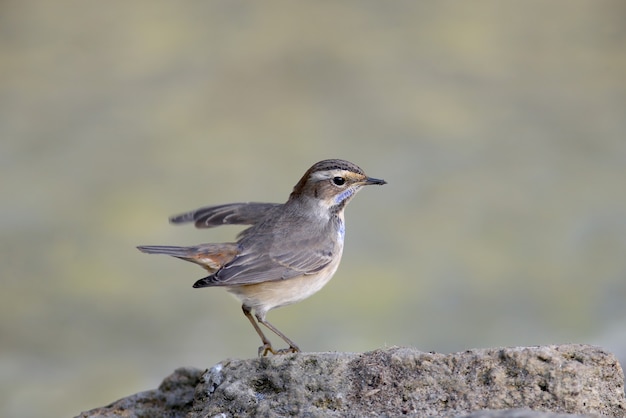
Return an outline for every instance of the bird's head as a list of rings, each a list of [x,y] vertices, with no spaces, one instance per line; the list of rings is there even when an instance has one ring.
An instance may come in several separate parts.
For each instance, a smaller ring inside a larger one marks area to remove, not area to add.
[[[383,185],[387,183],[385,180],[368,177],[360,167],[348,161],[336,159],[331,159],[318,162],[311,167],[303,176],[294,188],[290,196],[290,200],[307,198],[316,200],[321,207],[325,207],[330,211],[341,211],[350,200],[363,186],[370,185]]]

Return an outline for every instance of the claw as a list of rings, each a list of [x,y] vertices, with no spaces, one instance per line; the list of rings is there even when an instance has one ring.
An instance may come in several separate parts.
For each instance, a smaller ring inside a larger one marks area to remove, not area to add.
[[[290,348],[286,348],[275,350],[268,342],[258,348],[258,357],[265,357],[270,353],[273,355],[282,355],[301,352],[300,350],[296,345],[288,347]]]
[[[277,353],[273,348],[269,342],[268,342],[258,348],[258,356],[260,357],[264,357],[268,355],[268,353],[272,353],[274,355]]]
[[[273,353],[275,355],[281,355],[300,352],[300,349],[296,346],[291,346],[288,348],[280,349]]]

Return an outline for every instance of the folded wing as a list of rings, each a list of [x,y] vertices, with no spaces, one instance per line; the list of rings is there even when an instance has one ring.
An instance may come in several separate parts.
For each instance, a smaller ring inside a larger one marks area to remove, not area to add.
[[[258,240],[259,235],[264,231],[256,230],[254,235],[256,239],[248,243],[245,238],[239,242],[240,252],[229,262],[214,274],[198,281],[193,287],[248,285],[269,281],[284,280],[305,275],[317,273],[332,262],[337,254],[341,252],[343,246],[334,239],[332,234],[324,230],[317,231],[306,235],[298,234],[296,230],[287,235],[281,236],[270,230],[267,232],[272,234],[272,239]],[[268,246],[262,249],[262,245]]]

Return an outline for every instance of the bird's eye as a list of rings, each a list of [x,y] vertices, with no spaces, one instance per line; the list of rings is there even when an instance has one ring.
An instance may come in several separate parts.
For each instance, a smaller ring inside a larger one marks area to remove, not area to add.
[[[345,179],[342,177],[334,177],[332,180],[334,184],[340,186],[345,184]]]

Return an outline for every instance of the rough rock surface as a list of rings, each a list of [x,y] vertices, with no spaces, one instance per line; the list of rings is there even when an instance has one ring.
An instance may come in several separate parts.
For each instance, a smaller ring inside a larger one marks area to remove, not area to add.
[[[194,390],[199,383],[204,371],[192,368],[180,368],[164,379],[158,389],[141,392],[124,398],[105,406],[81,413],[78,417],[89,417],[94,418],[117,417],[141,418],[145,417],[184,418],[191,409],[194,401]]]
[[[255,416],[279,417],[288,416],[333,417],[358,416],[416,416],[486,418],[504,417],[517,418],[560,418],[568,415],[626,417],[623,373],[615,357],[598,347],[579,345],[552,346],[472,350],[451,354],[424,353],[410,348],[389,348],[361,354],[345,353],[308,353],[244,360],[224,360],[205,372],[193,369],[179,369],[162,383],[158,390],[143,392],[121,400],[107,406],[83,413],[79,417],[138,417],[157,416],[194,418],[219,416],[224,417]]]

